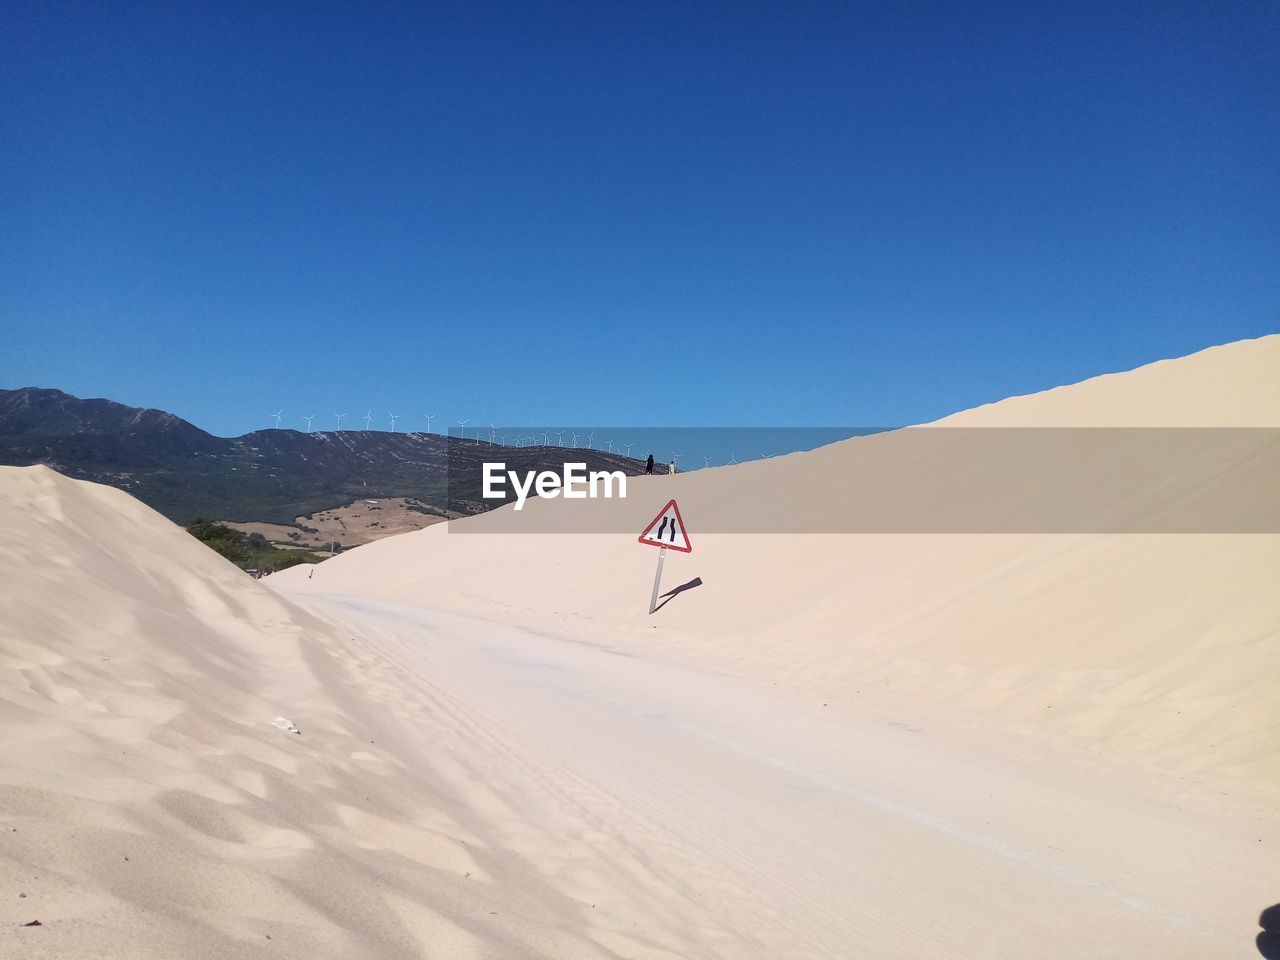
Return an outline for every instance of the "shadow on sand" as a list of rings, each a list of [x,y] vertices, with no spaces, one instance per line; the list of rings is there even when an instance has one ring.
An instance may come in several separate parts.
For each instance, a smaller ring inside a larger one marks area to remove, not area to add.
[[[660,610],[676,596],[686,591],[702,585],[703,582],[700,577],[696,577],[691,580],[674,588],[660,596],[665,599],[654,608],[655,613]]]
[[[1267,960],[1280,960],[1280,903],[1265,909],[1259,917],[1259,924],[1262,928],[1262,932],[1258,934],[1255,941],[1259,953]]]

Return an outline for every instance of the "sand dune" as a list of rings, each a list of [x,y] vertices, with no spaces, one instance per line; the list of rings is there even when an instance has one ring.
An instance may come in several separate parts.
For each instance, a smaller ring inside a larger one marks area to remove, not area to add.
[[[885,440],[636,484],[632,500],[596,504],[622,527],[678,495],[696,552],[667,560],[667,585],[703,580],[646,616],[653,552],[624,535],[460,534],[511,520],[494,514],[373,543],[319,566],[254,582],[126,494],[35,468],[0,470],[0,668],[0,904],[0,955],[17,957],[884,958],[1158,957],[1195,959],[1249,956],[1258,913],[1275,901],[1277,722],[1271,700],[1280,623],[1280,538],[1273,534],[704,534],[696,525],[718,505],[751,509],[752,473],[791,484],[806,511],[835,503]],[[1280,426],[1280,338],[1266,338],[958,415],[965,425]],[[565,504],[539,501],[529,506],[530,523]],[[1190,465],[1191,486],[1211,482],[1203,464]],[[283,715],[301,734],[272,725]]]
[[[1030,395],[1014,397],[964,411],[937,422],[946,425],[1018,426],[1195,427],[1280,427],[1280,334],[1212,347],[1188,356],[1155,362],[1131,371],[1106,375]]]
[[[636,482],[628,501],[535,501],[516,519],[509,509],[373,544],[324,565],[309,584],[290,571],[277,579],[292,590],[352,594],[472,613],[596,639],[629,650],[656,649],[846,698],[852,687],[880,687],[965,707],[1120,757],[1141,756],[1174,769],[1235,775],[1272,785],[1280,774],[1280,717],[1270,700],[1280,637],[1280,537],[1273,534],[936,534],[837,536],[700,533],[698,519],[758,512],[761,499],[790,493],[791,509],[817,516],[860,500],[875,482],[882,497],[917,481],[885,468],[893,438],[861,438],[776,460]],[[1238,343],[958,414],[938,425],[973,427],[1280,427],[1280,335]],[[668,558],[665,579],[670,588],[699,577],[703,585],[674,597],[654,619],[646,615],[654,556],[625,535],[465,534],[463,529],[548,529],[545,518],[587,508],[621,517],[611,529],[639,531],[663,501],[676,495],[697,542],[694,554]],[[1171,501],[1168,484],[1219,477],[1220,463],[1181,464],[1181,479],[1165,464],[1132,508],[1136,514]]]
[[[478,810],[501,805],[481,778],[436,752],[449,727],[413,722],[411,701],[398,695],[395,664],[262,587],[151,510],[119,491],[36,468],[0,468],[0,579],[3,583],[0,792],[0,956],[118,958],[592,956],[584,906],[540,876],[537,862],[494,847]],[[281,714],[298,724],[301,735],[286,734],[271,724]]]

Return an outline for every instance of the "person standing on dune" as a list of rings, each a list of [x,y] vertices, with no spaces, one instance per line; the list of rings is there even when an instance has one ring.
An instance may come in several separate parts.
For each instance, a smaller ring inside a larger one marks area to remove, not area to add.
[[[648,475],[652,475],[654,470],[654,458],[651,452],[647,455],[645,474]]]

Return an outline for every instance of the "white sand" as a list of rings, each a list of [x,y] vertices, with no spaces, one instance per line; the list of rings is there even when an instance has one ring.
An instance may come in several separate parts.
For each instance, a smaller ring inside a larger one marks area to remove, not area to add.
[[[445,525],[369,545],[323,565],[308,584],[293,570],[273,579],[288,591],[351,594],[476,615],[638,651],[680,657],[844,699],[850,687],[887,687],[928,701],[951,701],[1127,759],[1140,754],[1183,772],[1216,772],[1273,784],[1280,778],[1280,710],[1273,709],[1273,686],[1280,677],[1280,537],[1272,535],[1072,534],[798,536],[700,533],[698,516],[753,513],[758,489],[790,489],[797,504],[817,514],[858,495],[877,465],[857,438],[809,453],[667,478],[639,478],[628,501],[530,501],[525,517],[592,509],[628,514],[637,534],[668,497],[677,496],[697,549],[667,557],[665,588],[700,577],[704,585],[673,598],[655,619],[646,615],[655,552],[627,536],[462,534]],[[1280,339],[1279,335],[1227,346],[956,415],[942,424],[972,426],[1280,426]],[[1169,497],[1165,488],[1133,506],[1138,513]],[[1185,468],[1196,481],[1218,465],[1193,463]],[[498,518],[497,512],[467,521],[477,528]],[[1153,482],[1166,488],[1178,478],[1161,476]]]
[[[644,614],[654,553],[625,536],[460,536],[437,527],[368,545],[320,566],[254,583],[128,495],[37,469],[0,469],[0,668],[0,957],[697,957],[1220,958],[1250,956],[1258,912],[1280,897],[1275,808],[1279,538],[1269,535],[699,536],[697,501],[735,496],[734,469],[652,480],[611,509],[650,512],[649,500],[680,496],[696,553],[667,561],[667,584],[704,578],[651,619]],[[990,423],[1280,424],[1280,337],[1232,346],[963,415]],[[737,469],[790,471],[799,490],[819,493],[850,446]],[[298,723],[301,737],[271,726],[280,714]]]

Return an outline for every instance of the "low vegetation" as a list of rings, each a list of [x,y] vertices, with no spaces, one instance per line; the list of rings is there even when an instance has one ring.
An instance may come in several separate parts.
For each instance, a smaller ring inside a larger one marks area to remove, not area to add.
[[[260,573],[272,573],[300,563],[316,563],[322,558],[306,550],[277,548],[259,533],[245,533],[227,526],[198,518],[186,527],[188,532],[213,550],[243,569]]]

